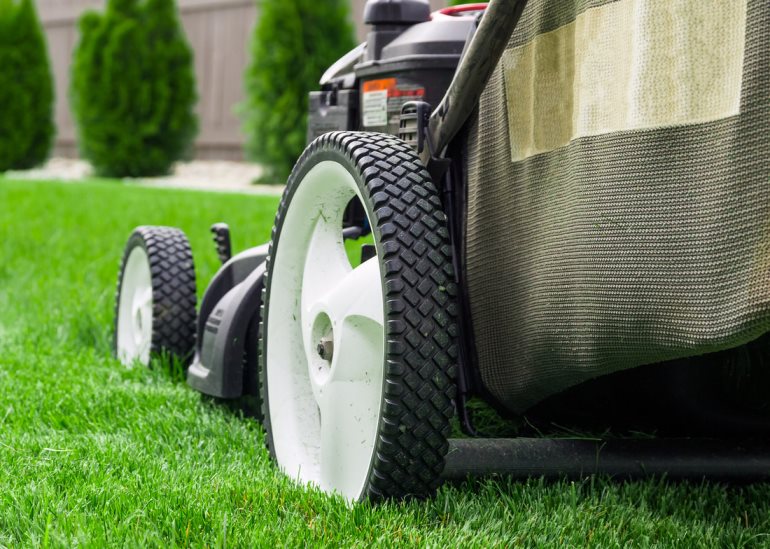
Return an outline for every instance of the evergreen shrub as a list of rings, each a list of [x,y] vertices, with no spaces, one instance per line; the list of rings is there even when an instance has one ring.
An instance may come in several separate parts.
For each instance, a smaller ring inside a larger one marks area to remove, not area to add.
[[[247,137],[246,151],[248,156],[266,167],[265,180],[284,181],[305,146],[309,92],[319,89],[319,80],[325,70],[340,57],[355,46],[354,32],[350,14],[350,0],[261,0],[259,8],[259,19],[254,31],[251,47],[251,61],[245,75],[246,99],[242,107],[245,133]]]
[[[80,39],[74,54],[71,99],[79,136],[79,146],[82,156],[91,162],[97,174],[112,177],[141,177],[167,174],[174,162],[183,158],[189,153],[197,130],[197,119],[193,109],[197,99],[192,52],[180,23],[174,0],[109,0],[104,13],[86,12],[79,21]]]
[[[55,131],[53,119],[53,106],[54,94],[52,77],[44,35],[32,0],[0,0],[0,172],[10,169],[27,169],[42,163],[48,156]]]

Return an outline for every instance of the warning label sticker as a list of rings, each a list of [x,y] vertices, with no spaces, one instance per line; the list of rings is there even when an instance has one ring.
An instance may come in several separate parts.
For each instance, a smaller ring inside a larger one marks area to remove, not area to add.
[[[394,78],[365,81],[362,87],[362,122],[364,127],[376,127],[380,130],[384,128],[393,133],[397,132],[398,128],[401,109],[404,103],[422,98],[425,94],[425,89],[419,85]]]
[[[363,93],[363,102],[362,115],[364,127],[381,126],[387,125],[388,90],[383,90],[369,91]]]

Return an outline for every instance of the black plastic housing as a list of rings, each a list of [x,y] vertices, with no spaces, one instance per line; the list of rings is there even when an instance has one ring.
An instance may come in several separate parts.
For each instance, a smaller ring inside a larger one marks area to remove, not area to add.
[[[423,101],[435,105],[441,101],[454,75],[466,43],[475,25],[475,17],[466,16],[462,17],[438,17],[431,21],[413,25],[407,28],[382,48],[374,58],[369,56],[354,68],[359,84],[360,96],[361,130],[398,134],[400,113],[404,104],[410,101]],[[388,89],[385,115],[370,116],[373,109],[381,111],[384,104],[370,101],[371,93],[369,89],[372,83],[381,81],[396,80]]]
[[[307,140],[308,144],[319,136],[332,131],[347,130],[354,129],[358,116],[358,91],[354,89],[339,89],[341,90],[316,91],[310,92],[309,101],[309,110]]]
[[[324,133],[343,130],[364,130],[398,134],[401,108],[408,101],[424,101],[434,105],[440,102],[453,77],[466,44],[476,25],[476,13],[453,16],[435,14],[431,20],[427,2],[395,1],[371,1],[367,4],[366,21],[372,26],[366,42],[350,52],[331,67],[323,76],[320,91],[310,92],[307,143]],[[380,93],[373,104],[368,94],[373,82]],[[373,105],[378,112],[375,117],[369,116]]]
[[[365,6],[364,13],[364,22],[369,25],[390,24],[413,24],[430,20],[430,6],[428,0],[368,0]]]
[[[264,263],[268,250],[268,244],[244,251],[233,257],[215,275],[203,298],[198,316],[198,325],[195,357],[187,373],[187,381],[190,386],[207,395],[227,399],[238,398],[248,393],[250,373],[244,368],[249,350],[246,343],[250,336],[249,331],[258,321],[265,267]]]

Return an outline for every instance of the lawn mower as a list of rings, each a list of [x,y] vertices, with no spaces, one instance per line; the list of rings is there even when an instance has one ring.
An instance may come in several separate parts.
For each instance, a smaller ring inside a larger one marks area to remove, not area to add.
[[[770,4],[762,0],[598,0],[590,2],[500,0],[430,11],[426,0],[368,0],[363,18],[371,28],[366,41],[330,67],[309,99],[308,145],[287,182],[269,243],[232,255],[228,225],[212,226],[221,265],[197,308],[192,254],[185,234],[171,227],[137,227],[123,255],[117,295],[115,348],[121,362],[149,364],[153,355],[167,353],[189,363],[187,383],[215,398],[255,402],[272,459],[286,475],[352,500],[429,495],[443,480],[488,473],[578,476],[595,472],[628,477],[658,473],[680,478],[767,479],[770,470],[770,300],[770,139],[767,89],[770,84]],[[477,426],[482,404],[518,427],[518,437],[494,438]],[[454,421],[465,436],[451,438]]]

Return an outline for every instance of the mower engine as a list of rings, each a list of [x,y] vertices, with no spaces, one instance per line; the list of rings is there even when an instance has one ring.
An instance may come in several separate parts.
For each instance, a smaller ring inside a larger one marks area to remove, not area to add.
[[[365,23],[371,26],[367,41],[348,53],[328,69],[321,79],[321,91],[310,92],[307,143],[323,134],[331,131],[360,130],[399,135],[403,105],[412,101],[422,101],[436,106],[443,97],[453,77],[464,49],[475,29],[486,4],[469,4],[441,10],[431,14],[428,4],[419,0],[407,0],[398,3],[374,0],[367,3],[364,15]]]

